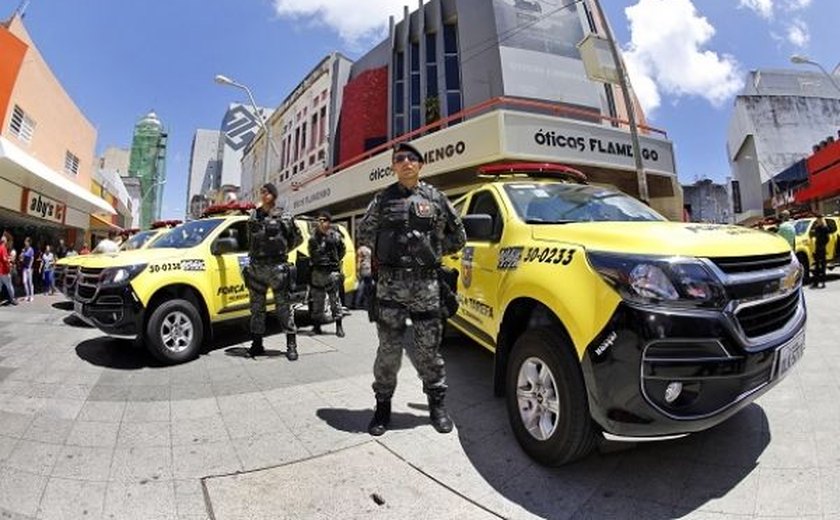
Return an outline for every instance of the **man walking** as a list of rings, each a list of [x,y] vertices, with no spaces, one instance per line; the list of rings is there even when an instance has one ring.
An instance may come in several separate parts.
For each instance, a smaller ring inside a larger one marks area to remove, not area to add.
[[[312,303],[312,310],[311,314],[314,325],[313,330],[315,334],[322,334],[321,325],[329,321],[326,315],[325,301],[328,297],[332,316],[336,325],[336,334],[339,338],[345,336],[342,324],[342,316],[341,301],[339,297],[339,287],[342,282],[341,269],[341,262],[347,252],[341,234],[331,226],[331,216],[329,212],[323,211],[318,215],[317,228],[308,241],[308,251],[312,266],[310,295]]]
[[[0,283],[7,293],[7,296],[11,305],[17,305],[14,289],[11,278],[11,271],[14,267],[6,246],[8,241],[6,232],[0,236]]]
[[[811,233],[813,234],[815,242],[814,257],[815,264],[812,287],[815,288],[825,288],[827,247],[830,237],[830,233],[826,221],[822,215],[817,215],[816,221],[813,225]]]
[[[261,205],[251,211],[248,222],[249,242],[249,265],[244,269],[243,277],[250,294],[250,307],[251,313],[250,330],[252,337],[252,344],[248,353],[253,357],[264,354],[263,338],[265,333],[266,303],[266,291],[271,288],[274,296],[277,315],[283,329],[286,333],[287,345],[286,358],[291,361],[297,360],[296,330],[291,305],[290,287],[293,283],[293,271],[288,261],[288,253],[303,242],[303,237],[292,217],[276,207],[277,189],[272,183],[265,183],[260,190]]]
[[[783,210],[780,215],[781,221],[778,230],[778,234],[782,237],[786,239],[792,249],[795,249],[795,227],[793,223],[790,219],[790,212],[787,210]]]
[[[378,310],[375,317],[379,339],[379,346],[374,366],[373,388],[376,398],[376,410],[368,428],[370,435],[382,435],[387,429],[390,419],[392,399],[402,358],[403,341],[408,325],[412,325],[417,370],[428,398],[430,418],[433,427],[440,433],[451,432],[453,424],[444,406],[446,389],[444,361],[439,352],[443,329],[438,273],[442,255],[455,253],[465,245],[466,237],[462,222],[448,199],[434,187],[418,179],[424,160],[422,154],[412,145],[403,142],[395,147],[392,157],[392,168],[398,181],[376,195],[368,207],[359,227],[359,243],[370,247],[379,267],[376,291]]]

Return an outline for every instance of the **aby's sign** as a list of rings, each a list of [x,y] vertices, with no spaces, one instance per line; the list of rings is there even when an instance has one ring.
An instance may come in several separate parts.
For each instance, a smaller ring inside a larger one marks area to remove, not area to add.
[[[37,192],[24,188],[22,196],[22,203],[21,212],[25,214],[53,222],[63,224],[65,223],[67,208],[65,204],[46,197]]]

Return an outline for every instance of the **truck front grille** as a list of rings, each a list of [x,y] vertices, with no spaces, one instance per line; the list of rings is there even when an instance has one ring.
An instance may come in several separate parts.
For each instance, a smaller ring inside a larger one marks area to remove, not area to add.
[[[787,266],[792,260],[790,253],[785,252],[776,254],[748,256],[744,257],[721,257],[709,259],[713,262],[726,274],[737,274],[768,270]]]
[[[736,318],[746,337],[755,338],[777,331],[786,325],[795,315],[800,298],[800,291],[796,291],[784,297],[758,304],[744,307],[736,311]]]
[[[98,288],[99,277],[103,269],[99,268],[81,268],[77,280],[76,293],[76,298],[82,301],[87,302],[91,301],[95,296]]]

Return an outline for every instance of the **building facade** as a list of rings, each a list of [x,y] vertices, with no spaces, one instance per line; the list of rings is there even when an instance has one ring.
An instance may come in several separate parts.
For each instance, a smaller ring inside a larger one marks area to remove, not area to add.
[[[138,178],[141,191],[139,204],[140,208],[140,227],[148,228],[152,222],[160,219],[164,184],[166,180],[166,155],[168,135],[161,121],[153,110],[135,124],[129,166],[129,176]]]
[[[100,213],[110,217],[116,213],[112,206],[90,191],[95,162],[94,157],[96,130],[66,92],[38,50],[19,16],[15,15],[10,20],[0,23],[0,153],[0,231],[9,231],[13,236],[15,246],[19,248],[26,236],[30,236],[38,249],[45,243],[56,243],[60,237],[72,244],[80,243],[89,225],[90,215]]]
[[[736,223],[754,221],[774,212],[772,201],[775,189],[775,177],[812,153],[813,146],[840,127],[840,92],[823,73],[797,70],[762,70],[749,72],[743,93],[736,97],[728,131],[727,150],[732,175]]]
[[[209,205],[207,196],[214,188],[216,179],[221,174],[220,148],[222,131],[216,130],[198,129],[194,136],[191,149],[186,207],[191,218],[198,218],[203,210]]]
[[[390,166],[390,145],[399,140],[411,140],[427,155],[423,176],[453,196],[463,192],[475,183],[475,169],[482,165],[515,160],[558,162],[580,168],[593,183],[613,186],[637,197],[645,186],[651,205],[673,219],[682,218],[682,194],[676,175],[672,145],[663,132],[646,126],[639,104],[634,102],[641,130],[640,141],[645,176],[637,176],[626,111],[616,87],[588,79],[577,45],[586,35],[603,33],[604,26],[589,1],[561,4],[546,0],[429,0],[413,11],[406,8],[400,20],[391,19],[389,36],[353,64],[343,94],[336,135],[331,138],[337,145],[333,167],[279,187],[294,213],[309,213],[325,207],[353,226],[354,219],[362,213],[373,193],[394,181]]]
[[[130,149],[108,146],[98,160],[98,169],[105,171],[112,172],[122,177],[128,176],[131,150]]]
[[[729,187],[731,183],[719,184],[709,179],[704,179],[689,185],[683,185],[684,208],[686,213],[687,221],[722,224],[728,224],[733,222],[732,207],[732,199]]]
[[[272,114],[268,122],[271,135],[271,143],[268,158],[269,164],[266,170],[265,138],[264,132],[259,130],[254,140],[246,149],[242,160],[243,182],[243,195],[255,201],[257,188],[264,182],[270,181],[289,190],[293,183],[303,182],[333,166],[338,145],[334,140],[339,122],[345,85],[349,77],[352,61],[337,52],[328,55],[317,64],[292,91]]]

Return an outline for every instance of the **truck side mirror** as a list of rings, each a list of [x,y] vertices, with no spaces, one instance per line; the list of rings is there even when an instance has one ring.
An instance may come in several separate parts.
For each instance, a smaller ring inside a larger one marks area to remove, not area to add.
[[[493,221],[491,216],[487,214],[470,214],[472,215],[467,215],[462,218],[468,240],[489,240],[493,238]]]
[[[211,253],[215,256],[237,252],[238,246],[238,239],[231,237],[221,237],[216,239],[211,246]]]

